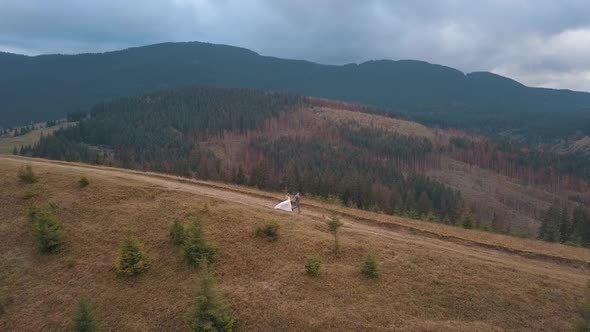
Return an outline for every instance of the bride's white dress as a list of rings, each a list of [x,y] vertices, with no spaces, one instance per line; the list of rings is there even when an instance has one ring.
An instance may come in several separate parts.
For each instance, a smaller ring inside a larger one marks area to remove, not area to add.
[[[278,209],[286,211],[292,212],[292,208],[290,196],[286,198],[288,199],[278,204],[274,207],[274,209]]]

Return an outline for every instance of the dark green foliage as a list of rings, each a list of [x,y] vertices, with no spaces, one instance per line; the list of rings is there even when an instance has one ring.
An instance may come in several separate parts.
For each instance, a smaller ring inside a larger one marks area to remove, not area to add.
[[[322,263],[320,256],[314,256],[314,257],[307,259],[306,264],[305,262],[305,267],[307,275],[314,277],[318,276]]]
[[[90,303],[86,298],[82,298],[79,303],[72,325],[72,330],[76,332],[93,332],[98,331],[98,324],[96,319],[94,313],[93,309]]]
[[[340,218],[336,216],[332,216],[332,217],[328,219],[327,223],[330,233],[334,236],[335,244],[334,250],[337,252],[339,250],[340,244],[339,238],[340,230],[340,229],[343,224],[340,220]]]
[[[560,210],[558,206],[552,205],[544,214],[542,218],[542,223],[539,232],[539,238],[545,241],[552,242],[560,242],[561,238],[560,228],[561,216]]]
[[[83,188],[89,185],[90,183],[87,177],[83,176],[81,176],[78,181],[80,188]]]
[[[44,137],[33,147],[23,147],[20,155],[41,156],[53,159],[101,163],[104,159],[99,151],[92,149],[87,145],[111,147],[116,165],[130,168],[137,168],[186,176],[195,175],[207,179],[217,179],[221,176],[219,162],[208,148],[199,146],[199,140],[225,130],[233,130],[240,132],[259,127],[266,119],[301,103],[300,97],[279,93],[231,89],[203,88],[193,88],[183,90],[159,92],[138,98],[122,98],[111,102],[98,104],[92,109],[90,118],[82,121],[76,126],[59,130],[50,136]]]
[[[472,212],[471,211],[467,211],[461,220],[461,227],[468,229],[472,229],[474,228],[476,223]]]
[[[185,258],[192,266],[197,266],[201,260],[205,260],[210,263],[215,261],[217,256],[217,249],[210,243],[206,240],[203,228],[203,219],[199,216],[195,216],[193,222],[185,227],[184,238],[183,245],[182,245]]]
[[[60,224],[59,223],[51,208],[48,204],[36,206],[33,205],[29,207],[28,214],[30,220],[33,226],[35,236],[38,248],[42,253],[53,254],[61,250],[64,244],[63,240],[64,234]]]
[[[243,170],[241,166],[239,166],[236,174],[236,178],[235,180],[236,184],[241,185],[245,184],[246,182],[246,178]]]
[[[199,143],[227,131],[237,133],[260,128],[269,119],[299,106],[304,102],[301,98],[285,94],[229,89],[194,88],[184,90],[160,92],[136,98],[125,98],[94,106],[90,117],[82,121],[76,126],[60,130],[53,135],[44,137],[33,147],[23,147],[20,152],[24,155],[99,163],[113,162],[117,166],[211,179],[231,181],[238,184],[248,184],[264,189],[281,190],[288,187],[326,199],[331,197],[347,205],[391,214],[395,213],[416,218],[431,212],[438,221],[447,216],[454,221],[461,202],[461,194],[438,182],[412,172],[431,161],[433,150],[432,143],[425,138],[401,135],[377,129],[370,130],[341,127],[335,128],[342,142],[336,145],[317,138],[307,139],[284,137],[276,140],[260,137],[252,139],[248,148],[260,153],[263,159],[255,165],[236,165],[231,172],[223,172],[227,166],[207,147]],[[100,151],[103,147],[113,152],[108,155]]]
[[[18,172],[18,177],[22,183],[31,184],[37,182],[38,180],[37,176],[34,173],[31,166],[30,165],[26,165],[26,166],[20,168]]]
[[[572,245],[590,247],[590,213],[585,207],[579,206],[572,210],[571,217],[566,208],[561,209],[556,205],[552,205],[542,214],[542,223],[539,232],[538,238],[550,242],[561,242]]]
[[[265,237],[269,239],[270,241],[274,241],[278,240],[279,236],[278,230],[279,228],[279,224],[275,222],[262,226],[258,226],[256,229],[255,234],[256,237]]]
[[[319,139],[307,140],[283,137],[278,139],[255,138],[251,141],[250,146],[265,156],[266,160],[253,168],[250,178],[250,184],[265,189],[280,190],[286,187],[299,189],[305,193],[310,193],[324,199],[335,196],[346,205],[368,210],[375,207],[390,214],[395,213],[416,218],[420,216],[419,207],[425,215],[431,210],[439,220],[446,216],[455,220],[462,200],[459,192],[427,177],[414,174],[404,175],[399,169],[399,164],[405,164],[410,168],[417,162],[428,162],[428,152],[421,150],[422,140],[402,139],[396,144],[404,147],[409,152],[399,155],[371,150],[371,144],[364,146],[358,142],[354,145],[342,144],[334,145]],[[409,151],[415,148],[416,152],[413,156]],[[272,176],[281,173],[281,177]]]
[[[18,155],[19,153],[18,154],[18,149],[15,145],[13,148],[12,154],[14,155]]]
[[[417,158],[424,157],[433,150],[432,141],[424,137],[415,137],[402,135],[379,129],[374,129],[364,128],[360,130],[353,130],[346,127],[342,127],[339,132],[343,138],[354,146],[362,147],[381,155],[393,155],[400,159],[405,160],[412,158]]]
[[[80,121],[86,117],[88,113],[80,111],[75,111],[77,112],[72,112],[67,114],[67,121],[70,122],[75,122]]]
[[[192,331],[203,332],[229,332],[234,330],[237,324],[237,318],[235,314],[223,301],[220,297],[216,289],[216,283],[214,277],[209,273],[207,260],[203,259],[199,264],[200,268],[200,288],[196,294],[194,301],[196,306],[191,313],[188,320],[188,325]]]
[[[140,274],[146,271],[149,266],[149,261],[143,250],[143,246],[138,239],[128,235],[122,241],[119,248],[119,253],[115,265],[116,270],[119,274],[127,276],[132,276]]]
[[[36,196],[36,195],[33,191],[29,190],[26,190],[22,196],[22,199],[25,200],[29,200]]]
[[[378,261],[376,257],[372,255],[367,255],[365,258],[361,267],[361,273],[368,278],[374,279],[379,277],[380,273],[381,273],[380,268]]]
[[[487,72],[463,73],[452,68],[413,60],[390,61],[369,61],[358,65],[328,66],[308,62],[264,57],[246,49],[205,43],[192,42],[188,43],[166,43],[101,54],[55,55],[32,57],[0,53],[0,90],[2,94],[0,109],[0,127],[32,120],[63,117],[67,112],[73,112],[102,100],[120,96],[141,94],[166,86],[174,88],[196,85],[209,86],[252,88],[294,92],[303,94],[358,102],[401,110],[410,117],[426,124],[467,128],[493,133],[506,131],[530,137],[557,137],[580,131],[587,134],[589,116],[586,111],[590,104],[590,97],[588,93],[527,87],[510,79]],[[61,77],[57,83],[54,77]],[[83,81],[91,84],[78,84]]]
[[[185,225],[178,220],[174,220],[176,221],[170,226],[170,236],[172,240],[175,245],[180,245],[184,242],[185,236]]]

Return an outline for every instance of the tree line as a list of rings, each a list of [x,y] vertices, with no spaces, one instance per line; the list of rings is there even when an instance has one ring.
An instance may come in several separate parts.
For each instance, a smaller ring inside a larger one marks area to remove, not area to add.
[[[463,206],[460,193],[417,173],[417,165],[427,163],[432,151],[432,143],[424,138],[406,136],[380,130],[342,127],[335,131],[339,138],[331,142],[312,137],[282,137],[271,139],[261,135],[251,138],[247,146],[259,155],[255,164],[239,161],[232,165],[215,155],[206,141],[225,132],[241,133],[262,128],[265,121],[297,107],[305,107],[305,99],[288,94],[232,89],[194,88],[161,92],[137,98],[124,98],[96,105],[88,115],[77,114],[76,118],[81,120],[78,125],[58,130],[52,135],[41,137],[37,145],[21,148],[20,154],[66,160],[115,165],[123,167],[246,184],[265,189],[299,191],[324,198],[334,198],[349,206],[418,218],[428,216],[432,219],[452,223],[459,219]]]
[[[571,212],[565,207],[560,207],[555,203],[543,213],[541,226],[539,230],[539,239],[551,242],[558,242],[584,246],[586,247],[590,246],[590,211],[586,208],[582,206],[575,207]]]

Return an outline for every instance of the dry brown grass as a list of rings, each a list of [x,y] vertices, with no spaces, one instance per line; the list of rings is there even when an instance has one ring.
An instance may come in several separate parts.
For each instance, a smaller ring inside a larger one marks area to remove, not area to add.
[[[416,136],[420,136],[432,139],[434,138],[434,134],[432,130],[422,125],[415,122],[409,121],[383,116],[342,109],[323,108],[314,109],[314,115],[318,116],[327,120],[342,124],[351,124],[358,125],[362,127],[372,128],[376,128],[404,135]]]
[[[96,168],[62,167],[60,163],[33,163],[40,182],[32,185],[19,184],[16,174],[18,167],[31,160],[0,157],[0,291],[10,298],[5,314],[0,317],[0,330],[15,331],[64,330],[69,324],[81,296],[89,296],[104,330],[144,331],[186,330],[184,319],[191,307],[191,296],[197,271],[184,262],[179,251],[168,238],[168,227],[176,218],[184,218],[188,211],[201,209],[205,203],[210,207],[205,226],[208,237],[220,247],[220,259],[212,268],[218,279],[221,292],[240,317],[239,330],[373,330],[377,331],[396,330],[463,331],[486,330],[566,330],[571,329],[584,271],[546,262],[530,260],[494,251],[482,260],[471,253],[483,250],[382,228],[360,227],[349,217],[342,230],[340,255],[335,256],[332,251],[333,240],[319,212],[297,215],[280,213],[255,204],[255,195],[236,196],[230,191],[210,191],[219,200],[190,192],[191,184],[178,183],[167,187],[124,171],[103,172]],[[42,256],[37,253],[24,211],[29,202],[21,198],[27,189],[36,192],[33,202],[53,202],[66,235],[66,250],[55,256]],[[126,232],[132,232],[144,245],[152,266],[144,275],[132,280],[117,277],[113,269],[119,242]],[[380,258],[383,274],[378,280],[366,280],[359,275],[360,262],[368,252]],[[275,242],[254,238],[255,226],[271,221],[280,222],[280,239]],[[317,253],[323,258],[322,273],[316,278],[306,277],[304,266],[306,258]],[[81,190],[76,182],[81,175],[88,176],[93,185]],[[68,269],[63,262],[70,257],[76,260],[75,266]],[[557,272],[577,277],[559,279]],[[492,262],[494,257],[507,265]]]

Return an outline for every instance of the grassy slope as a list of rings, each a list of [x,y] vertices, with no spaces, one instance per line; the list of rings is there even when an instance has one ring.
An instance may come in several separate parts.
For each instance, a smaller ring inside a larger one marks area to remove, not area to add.
[[[23,146],[30,145],[34,145],[40,138],[42,134],[47,135],[51,134],[58,129],[63,127],[73,125],[70,123],[60,123],[62,124],[48,128],[44,127],[35,129],[25,135],[13,137],[5,136],[0,137],[0,154],[11,154],[15,146],[19,148]]]
[[[201,209],[206,202],[210,207],[205,231],[221,250],[220,260],[213,268],[220,281],[220,290],[240,315],[240,330],[458,330],[529,329],[568,330],[573,322],[579,282],[558,281],[542,274],[522,272],[467,258],[471,247],[463,247],[464,253],[437,249],[418,242],[399,241],[349,227],[343,229],[341,254],[337,257],[331,253],[332,238],[319,218],[311,215],[287,215],[260,207],[251,207],[160,187],[132,178],[126,180],[88,169],[84,171],[61,168],[50,164],[33,166],[40,176],[40,182],[31,186],[18,184],[15,171],[25,162],[0,158],[0,238],[0,292],[10,299],[5,315],[0,316],[0,330],[61,330],[67,327],[80,296],[87,295],[92,299],[104,330],[182,330],[186,328],[183,320],[191,307],[191,295],[197,271],[184,263],[177,249],[167,240],[168,226],[177,218],[183,218],[187,211]],[[33,201],[55,203],[66,234],[66,250],[56,256],[40,256],[35,249],[30,226],[25,217],[26,202],[21,197],[28,189],[38,194]],[[142,240],[153,265],[145,275],[135,280],[118,279],[112,270],[118,243],[125,232],[132,232]],[[383,263],[384,276],[376,281],[363,280],[357,268],[366,252],[375,253]],[[253,227],[271,220],[280,221],[282,235],[278,242],[270,243],[252,237]],[[305,258],[319,252],[326,263],[319,279],[309,279],[302,270]],[[78,189],[76,180],[80,174],[88,175],[92,183],[85,189]],[[75,267],[68,269],[64,264],[65,257],[73,257],[77,262]],[[555,270],[570,268],[543,262]]]

